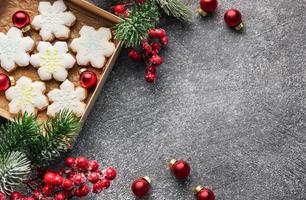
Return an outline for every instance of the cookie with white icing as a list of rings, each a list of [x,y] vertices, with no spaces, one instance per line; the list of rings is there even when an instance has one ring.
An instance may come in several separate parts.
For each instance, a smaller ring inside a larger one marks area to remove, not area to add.
[[[77,54],[76,59],[78,64],[84,66],[92,65],[92,67],[99,68],[103,68],[106,61],[106,57],[111,57],[115,50],[115,44],[109,40],[113,39],[112,38],[111,29],[102,27],[96,31],[94,27],[87,26],[83,26],[80,32],[80,37],[73,40],[70,46],[73,51]]]
[[[40,30],[40,35],[44,41],[53,41],[55,37],[56,38],[63,40],[65,40],[69,38],[70,34],[70,27],[74,25],[76,20],[75,16],[72,12],[68,11],[66,6],[63,0],[59,0],[55,2],[54,2],[52,6],[50,2],[41,2],[39,3],[39,7],[38,9],[40,13],[40,15],[34,17],[33,22],[32,20],[32,25],[35,30]]]
[[[34,49],[34,40],[29,37],[23,37],[23,34],[21,30],[14,27],[13,27],[9,29],[9,31],[5,34],[1,32],[0,33],[0,55],[1,67],[8,72],[12,71],[18,66],[24,67],[29,65],[30,56],[29,53],[30,52]]]
[[[46,91],[46,87],[44,83],[39,81],[37,81],[33,82],[30,78],[24,76],[17,80],[17,81],[15,86],[11,86],[5,93],[6,98],[10,101],[9,106],[9,112],[13,114],[16,114],[20,112],[24,113],[26,112],[29,114],[36,114],[38,110],[42,110],[46,108],[49,104],[48,100],[44,93]]]
[[[30,62],[34,67],[38,68],[38,73],[41,80],[51,80],[53,76],[55,80],[62,82],[66,80],[68,76],[68,72],[67,69],[69,69],[73,67],[76,61],[72,55],[68,53],[68,46],[66,42],[56,42],[52,47],[52,44],[48,42],[39,42],[37,49],[38,53],[31,56],[30,61]]]
[[[86,104],[84,102],[85,98],[86,100],[87,93],[85,89],[81,87],[77,87],[75,88],[74,84],[67,79],[61,84],[59,89],[54,89],[48,93],[48,97],[51,102],[53,102],[52,104],[48,106],[47,113],[47,115],[53,117],[63,109],[67,109],[79,116],[82,116],[84,113],[86,108]]]

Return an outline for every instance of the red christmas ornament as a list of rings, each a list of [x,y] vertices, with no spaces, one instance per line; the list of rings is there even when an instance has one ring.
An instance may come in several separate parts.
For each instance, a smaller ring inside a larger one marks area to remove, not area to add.
[[[112,167],[108,167],[105,171],[104,175],[105,173],[105,178],[108,180],[114,180],[115,179],[117,174],[116,169]]]
[[[199,10],[197,10],[199,14],[203,16],[207,16],[210,12],[211,13],[215,12],[218,6],[218,1],[216,0],[200,0],[200,8],[197,9]]]
[[[125,13],[126,10],[124,5],[123,4],[119,4],[113,7],[115,8],[113,9],[116,15],[120,15]]]
[[[195,196],[196,200],[215,200],[215,196],[212,190],[211,190],[207,188],[205,188],[201,186],[197,186],[194,191],[195,192]]]
[[[5,74],[1,73],[0,74],[0,91],[5,91],[12,85],[14,85],[14,81],[15,82],[13,78],[14,77],[10,77]]]
[[[140,60],[141,58],[141,57],[140,53],[136,50],[132,49],[134,50],[129,51],[128,55],[131,60],[136,61]]]
[[[136,197],[141,198],[145,196],[149,193],[150,189],[150,187],[151,181],[149,177],[145,176],[146,177],[140,178],[138,179],[133,182],[131,188],[132,191]]]
[[[156,79],[156,67],[154,66],[149,66],[146,68],[145,77],[147,82],[150,83],[154,83]]]
[[[172,159],[169,164],[170,169],[175,177],[178,179],[186,179],[190,174],[191,169],[189,164],[186,161],[182,160],[178,160]]]
[[[239,10],[235,9],[230,9],[225,12],[224,19],[228,26],[231,27],[235,28],[237,31],[241,30],[244,26],[242,20],[242,16]]]
[[[80,70],[80,85],[84,88],[89,89],[95,87],[97,84],[97,77],[95,73],[84,68]],[[87,164],[88,166],[88,163]]]
[[[22,29],[23,32],[27,32],[31,29],[30,24],[30,18],[29,14],[24,11],[19,11],[15,12],[12,18],[12,19],[14,26],[20,29]]]

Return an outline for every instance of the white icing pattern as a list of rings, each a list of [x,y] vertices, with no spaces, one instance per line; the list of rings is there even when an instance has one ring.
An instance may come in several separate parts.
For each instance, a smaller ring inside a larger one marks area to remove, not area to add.
[[[10,101],[9,106],[9,112],[13,114],[17,114],[18,112],[22,112],[22,113],[26,112],[29,114],[35,114],[37,113],[37,109],[42,110],[48,106],[49,104],[47,97],[44,94],[46,88],[44,83],[39,81],[33,82],[30,78],[23,76],[16,82],[16,86],[11,87],[5,92],[6,98]]]
[[[105,65],[106,57],[110,57],[114,53],[115,49],[114,43],[110,41],[112,36],[110,29],[102,27],[96,31],[93,27],[87,26],[83,26],[80,32],[80,38],[73,39],[73,40],[70,46],[74,52],[78,53],[77,54],[76,58],[79,65],[86,66],[91,64],[94,68],[101,68]]]
[[[52,41],[54,38],[54,36],[59,39],[68,39],[70,34],[70,30],[69,27],[70,27],[75,23],[76,19],[76,18],[72,12],[64,12],[68,9],[67,8],[63,0],[61,0],[54,2],[52,6],[50,2],[41,2],[39,3],[39,7],[38,9],[40,13],[40,15],[34,17],[32,24],[32,25],[36,30],[40,30],[40,34],[43,40],[46,41]]]
[[[29,52],[34,48],[34,41],[29,37],[23,37],[22,31],[14,27],[11,27],[7,33],[7,34],[0,32],[0,55],[1,67],[7,71],[8,72],[12,71],[13,70],[18,66],[28,66],[29,64],[30,57],[28,53]]]
[[[60,81],[64,81],[68,78],[68,73],[66,69],[69,69],[73,67],[75,63],[75,59],[74,58],[71,54],[67,53],[68,51],[68,47],[66,42],[56,42],[53,47],[50,42],[39,42],[37,49],[39,53],[32,55],[30,61],[33,66],[37,68],[39,68],[38,71],[39,76],[41,80],[51,80],[53,76],[55,80]]]
[[[52,116],[53,117],[63,109],[67,109],[73,112],[79,116],[83,116],[82,115],[85,111],[86,105],[83,101],[85,100],[87,93],[86,95],[86,91],[84,88],[80,87],[75,88],[74,84],[67,79],[67,80],[63,82],[60,86],[60,89],[55,89],[51,91],[48,93],[48,97],[51,102],[53,102],[52,104],[48,106],[47,113],[48,116]]]

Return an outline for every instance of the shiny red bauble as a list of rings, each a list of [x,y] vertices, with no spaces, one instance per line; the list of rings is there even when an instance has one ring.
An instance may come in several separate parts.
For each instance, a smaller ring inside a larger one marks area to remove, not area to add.
[[[107,167],[109,168],[106,168],[104,175],[106,179],[110,180],[114,180],[115,179],[117,174],[116,169],[112,167]]]
[[[225,22],[226,22],[229,27],[236,27],[240,25],[241,23],[242,25],[242,16],[239,10],[235,9],[230,9],[226,11],[224,17]]]
[[[11,82],[9,76],[5,75],[7,74],[0,73],[0,91],[5,91],[11,86]]]
[[[215,12],[218,6],[218,1],[216,0],[200,0],[200,7],[203,11],[207,13],[211,13]]]
[[[30,18],[29,14],[24,11],[18,11],[16,12],[15,12],[12,18],[12,19],[14,26],[20,29],[23,29],[30,25]]]
[[[215,196],[212,190],[208,189],[209,188],[204,188],[200,186],[198,186],[195,190],[195,194],[196,200],[215,200]]]
[[[189,164],[186,161],[182,160],[178,160],[172,159],[169,164],[170,169],[175,177],[178,179],[186,179],[190,174],[191,169]]]
[[[83,88],[89,89],[95,87],[97,84],[97,77],[95,73],[94,72],[82,69],[81,72],[80,79],[80,83]]]
[[[119,4],[115,6],[114,7],[113,9],[116,15],[124,14],[126,10],[124,5],[120,4]]]
[[[145,196],[149,193],[150,189],[150,183],[151,181],[149,177],[142,177],[144,178],[140,178],[136,180],[132,183],[131,189],[135,196],[139,198],[141,198]]]

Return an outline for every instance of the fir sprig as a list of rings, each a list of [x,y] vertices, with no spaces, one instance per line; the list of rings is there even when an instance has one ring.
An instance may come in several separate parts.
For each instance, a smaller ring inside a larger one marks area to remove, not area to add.
[[[172,16],[182,21],[191,21],[193,16],[193,13],[188,6],[184,5],[186,4],[180,0],[155,0],[159,5],[162,10],[169,16]]]
[[[135,46],[139,45],[142,41],[148,37],[148,30],[155,27],[159,19],[159,15],[158,8],[154,0],[146,0],[145,4],[137,4],[132,7],[128,18],[122,18],[120,23],[114,26],[115,34],[115,38],[124,41],[126,47]]]

